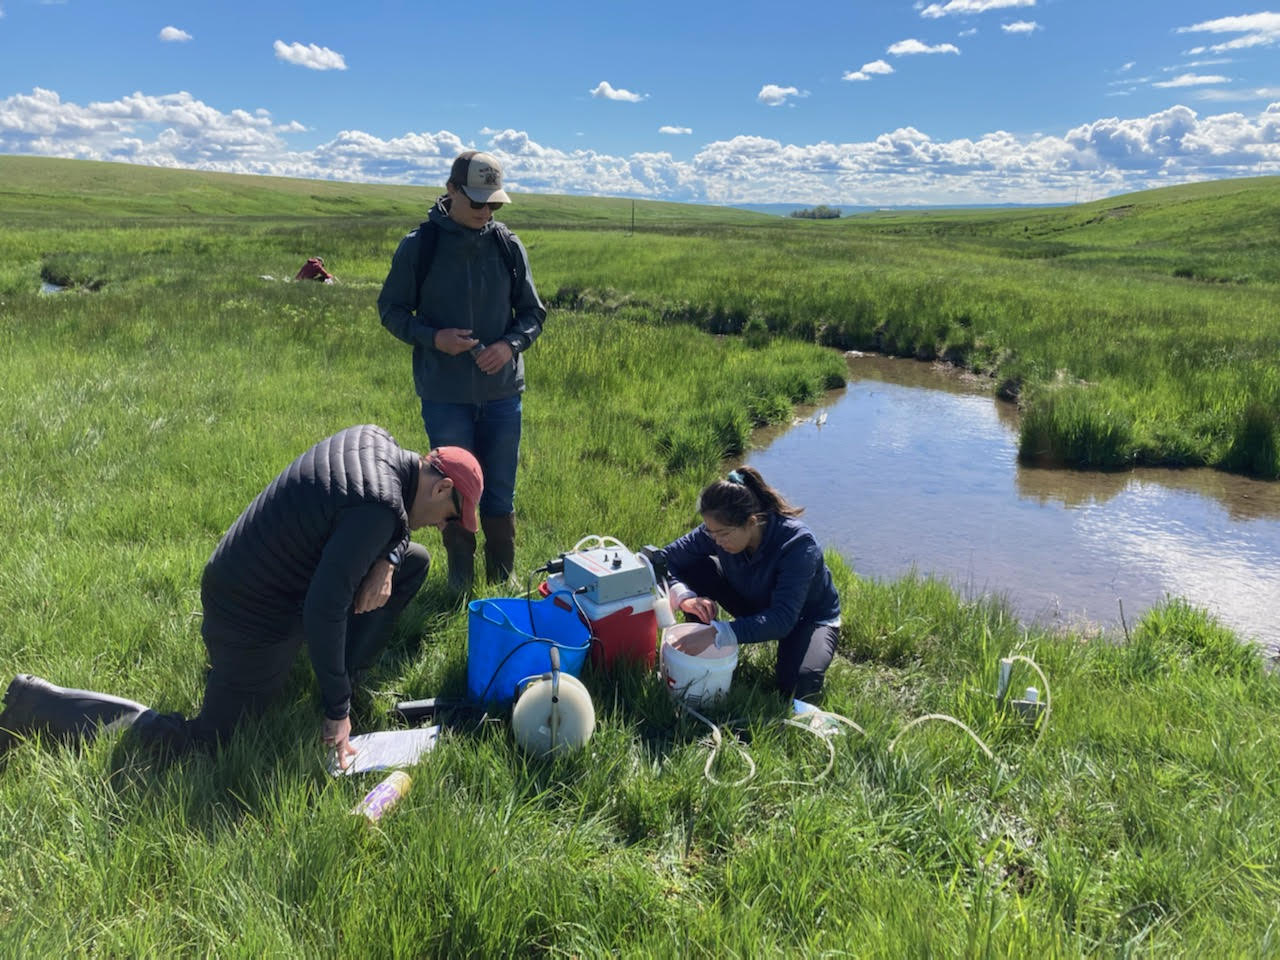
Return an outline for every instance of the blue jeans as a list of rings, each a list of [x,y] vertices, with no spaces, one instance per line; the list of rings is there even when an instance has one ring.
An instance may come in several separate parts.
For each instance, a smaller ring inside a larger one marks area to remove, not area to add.
[[[483,472],[484,488],[479,504],[479,513],[483,516],[506,516],[514,513],[514,495],[522,421],[521,394],[517,394],[479,404],[442,402],[422,400],[422,416],[430,447],[458,446],[473,452]]]

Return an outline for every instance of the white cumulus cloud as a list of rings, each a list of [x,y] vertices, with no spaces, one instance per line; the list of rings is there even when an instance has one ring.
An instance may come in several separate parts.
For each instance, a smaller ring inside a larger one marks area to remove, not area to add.
[[[659,128],[659,133],[673,135],[689,135],[693,133],[692,128],[681,126],[664,125]]]
[[[803,91],[793,86],[784,87],[776,84],[765,84],[756,96],[758,101],[769,106],[778,106],[787,102],[790,97],[803,98],[809,95],[808,91]]]
[[[181,29],[171,26],[166,26],[157,34],[160,40],[166,42],[186,42],[192,40],[192,35]]]
[[[894,68],[881,58],[871,62],[863,64],[858,71],[846,71],[841,78],[846,81],[861,81],[870,80],[873,75],[886,75],[894,73]]]
[[[1011,34],[1030,34],[1037,30],[1043,28],[1035,21],[1013,21],[1015,22],[1001,25],[1001,29],[1006,33]]]
[[[625,89],[612,87],[607,81],[601,81],[596,87],[589,91],[593,97],[626,102],[640,102],[647,98],[647,94],[635,93]]]
[[[960,50],[951,43],[942,43],[931,46],[927,45],[916,39],[910,38],[895,43],[889,46],[886,52],[891,55],[898,56],[920,54],[951,53],[959,54]]]
[[[950,0],[946,4],[933,3],[921,9],[921,17],[935,19],[951,15],[964,15],[979,14],[991,10],[1035,6],[1037,0]]]
[[[1193,48],[1189,53],[1196,54],[1207,52],[1217,53],[1273,44],[1280,40],[1280,12],[1259,12],[1261,13],[1224,17],[1206,21],[1189,26],[1176,28],[1178,33],[1207,33],[1222,34],[1237,33],[1242,35],[1222,43]]]
[[[273,45],[276,58],[285,62],[315,70],[347,70],[344,56],[326,47],[321,47],[315,44],[305,45],[301,43],[286,44],[280,40],[276,40]]]
[[[160,95],[137,93],[115,100],[80,104],[42,88],[0,99],[0,154],[76,157],[177,168],[348,181],[423,185],[425,193],[443,185],[453,158],[464,149],[484,148],[502,160],[507,188],[515,191],[639,197],[696,202],[820,202],[873,205],[1071,201],[1083,190],[1100,196],[1176,183],[1218,178],[1280,174],[1280,91],[1270,87],[1273,97],[1264,109],[1203,115],[1182,104],[1148,116],[1101,118],[1058,133],[1020,135],[997,129],[942,141],[915,127],[902,127],[862,141],[791,143],[747,134],[704,144],[681,161],[664,151],[613,154],[589,148],[575,137],[566,148],[538,142],[525,130],[504,129],[475,144],[450,131],[408,132],[387,139],[359,130],[343,130],[329,140],[304,148],[292,147],[284,135],[297,132],[292,124],[279,125],[262,109],[218,110],[184,92]]]
[[[1160,88],[1175,88],[1226,83],[1231,79],[1220,75],[1199,75],[1191,73],[1186,73],[1169,80],[1153,82],[1152,86]]]

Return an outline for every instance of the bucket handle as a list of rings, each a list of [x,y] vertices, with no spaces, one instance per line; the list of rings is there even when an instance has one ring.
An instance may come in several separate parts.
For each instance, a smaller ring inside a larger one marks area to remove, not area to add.
[[[487,622],[495,626],[504,627],[523,633],[515,626],[498,605],[487,599],[475,600],[476,605],[474,612]],[[495,610],[500,619],[494,619],[487,614],[490,609]]]
[[[537,636],[532,614],[533,601],[530,601],[530,616],[529,631],[525,631],[516,626],[499,606],[489,599],[481,599],[474,602],[476,606],[473,612],[492,625],[505,628],[534,640],[539,640],[559,646],[566,650],[577,652],[589,648],[589,638],[587,644],[580,646],[565,644],[551,639]],[[574,610],[579,609],[572,591],[562,588],[535,602],[539,604],[550,601],[554,602],[559,597],[568,598],[568,605],[556,604],[562,609]],[[500,619],[493,619],[489,614],[490,610],[494,611]]]

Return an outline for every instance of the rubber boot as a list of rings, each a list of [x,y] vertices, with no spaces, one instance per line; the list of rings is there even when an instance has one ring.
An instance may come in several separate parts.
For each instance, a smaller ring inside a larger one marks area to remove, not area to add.
[[[446,525],[442,534],[442,538],[448,560],[448,589],[456,595],[470,593],[474,579],[474,558],[476,547],[476,535],[463,527],[461,523],[451,522]]]
[[[504,516],[489,516],[481,515],[480,519],[485,538],[484,549],[486,578],[490,583],[510,582],[514,566],[515,536],[515,515],[514,513]]]
[[[10,684],[5,695],[5,708],[0,714],[0,729],[4,734],[0,741],[0,752],[19,738],[40,732],[66,741],[93,733],[99,725],[128,725],[149,708],[140,703],[92,691],[63,688],[31,675],[17,675]]]

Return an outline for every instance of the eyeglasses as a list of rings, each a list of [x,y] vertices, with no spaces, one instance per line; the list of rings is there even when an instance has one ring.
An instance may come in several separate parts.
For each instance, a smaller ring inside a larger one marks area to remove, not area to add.
[[[471,200],[467,197],[471,209],[477,211],[487,206],[491,212],[495,212],[503,207],[504,202],[484,202]]]
[[[737,527],[721,527],[713,528],[704,522],[702,525],[705,532],[714,540],[718,541],[726,538],[730,536],[735,532],[743,528]]]

